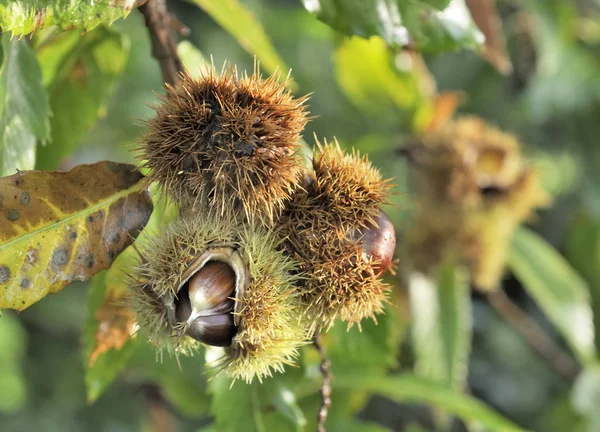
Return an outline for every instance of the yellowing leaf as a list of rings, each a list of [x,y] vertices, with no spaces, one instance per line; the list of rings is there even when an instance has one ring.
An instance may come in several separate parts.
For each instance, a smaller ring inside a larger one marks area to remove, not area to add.
[[[143,176],[134,166],[109,162],[100,162],[92,165],[81,165],[66,173],[60,172],[28,171],[0,179],[0,307],[22,310],[39,300],[49,293],[55,293],[71,282],[86,280],[101,270],[109,267],[113,261],[131,242],[148,220],[152,209],[152,204],[148,193],[143,186]]]
[[[345,40],[337,47],[334,56],[336,79],[342,90],[353,104],[370,116],[380,119],[392,112],[399,112],[399,118],[410,126],[416,126],[417,121],[421,110],[431,111],[434,83],[420,55],[404,53],[395,58],[390,51],[382,38],[372,37],[367,40],[356,37],[352,37]]]

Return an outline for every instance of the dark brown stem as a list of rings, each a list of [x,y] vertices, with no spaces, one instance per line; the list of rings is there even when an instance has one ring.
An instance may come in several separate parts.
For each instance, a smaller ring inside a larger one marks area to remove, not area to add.
[[[172,23],[174,22],[166,7],[165,0],[149,0],[138,9],[144,17],[146,26],[150,35],[152,47],[152,54],[159,62],[164,82],[174,86],[179,80],[179,74],[184,70],[183,65],[177,53],[176,43],[172,31]]]
[[[521,334],[525,341],[561,375],[571,382],[576,376],[579,368],[575,362],[558,347],[554,340],[550,337],[524,312],[515,304],[509,298],[503,291],[500,290],[487,294],[488,302],[496,312]]]
[[[323,379],[321,390],[322,401],[321,406],[317,415],[317,432],[326,432],[325,423],[328,413],[328,409],[331,404],[331,382],[332,376],[329,370],[330,363],[321,344],[319,331],[317,332],[313,339],[313,344],[320,355],[321,359],[320,369]]]

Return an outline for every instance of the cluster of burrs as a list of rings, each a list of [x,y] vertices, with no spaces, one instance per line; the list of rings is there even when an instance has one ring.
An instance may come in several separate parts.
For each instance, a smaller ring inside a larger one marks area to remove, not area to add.
[[[316,143],[310,165],[301,156],[301,133],[307,122],[306,97],[295,99],[275,75],[263,80],[258,73],[240,75],[231,66],[218,73],[211,67],[197,79],[184,74],[176,86],[168,87],[147,126],[140,148],[150,181],[157,182],[165,193],[179,205],[180,217],[142,247],[139,264],[131,276],[132,303],[141,332],[160,348],[181,353],[193,352],[199,343],[225,348],[218,369],[233,378],[260,379],[294,362],[298,349],[322,329],[327,330],[337,319],[353,324],[382,312],[386,299],[386,287],[379,277],[390,266],[395,246],[394,228],[380,207],[386,201],[390,185],[368,161],[356,153],[345,154],[337,143]]]
[[[427,272],[448,257],[466,263],[476,287],[486,291],[497,289],[505,267],[510,241],[514,232],[519,225],[533,215],[535,210],[548,204],[549,197],[542,187],[538,171],[524,158],[519,144],[515,137],[487,124],[480,118],[469,116],[458,119],[437,130],[422,136],[419,141],[405,149],[411,162],[416,181],[415,217],[413,223],[408,227],[405,245],[407,261],[417,270]]]

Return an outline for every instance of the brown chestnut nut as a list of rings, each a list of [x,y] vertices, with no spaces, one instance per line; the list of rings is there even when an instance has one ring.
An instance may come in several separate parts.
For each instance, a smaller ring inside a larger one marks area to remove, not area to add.
[[[186,285],[179,291],[179,297],[176,302],[175,317],[177,322],[186,323],[186,334],[195,339],[205,344],[219,346],[229,346],[236,332],[232,313],[235,303],[232,298],[235,294],[236,276],[234,271],[228,264],[217,261],[209,261],[195,274],[191,277]]]
[[[203,266],[195,275],[190,278],[188,285],[188,294],[193,312],[199,314],[208,315],[200,311],[211,310],[221,305],[234,295],[236,280],[236,276],[234,271],[228,264],[217,261],[210,261]]]
[[[388,270],[391,264],[396,244],[395,233],[395,229],[388,216],[381,209],[378,214],[374,219],[374,223],[370,223],[365,227],[354,231],[353,238],[361,238],[364,246],[364,253],[366,257],[373,259],[377,264],[372,268],[378,276]]]
[[[230,313],[206,316],[199,316],[189,325],[186,331],[187,335],[205,344],[215,346],[223,347],[230,346],[237,330],[234,324],[233,315]]]

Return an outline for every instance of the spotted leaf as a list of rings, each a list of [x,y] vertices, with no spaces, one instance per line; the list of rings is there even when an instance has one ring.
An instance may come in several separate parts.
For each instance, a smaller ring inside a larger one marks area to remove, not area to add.
[[[91,165],[81,165],[68,172],[25,171],[0,179],[0,307],[21,310],[38,301],[48,294],[57,292],[73,281],[83,281],[111,265],[114,259],[133,241],[147,221],[152,210],[152,203],[143,181],[143,176],[134,166],[109,162],[101,162]]]

